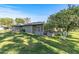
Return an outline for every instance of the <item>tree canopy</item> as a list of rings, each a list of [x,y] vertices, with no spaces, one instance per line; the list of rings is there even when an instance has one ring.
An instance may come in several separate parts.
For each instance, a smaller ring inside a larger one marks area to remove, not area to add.
[[[0,25],[4,26],[9,27],[13,25],[13,19],[11,18],[5,17],[7,18],[0,18]]]
[[[24,22],[25,22],[23,18],[16,18],[15,20],[16,24],[24,24]]]
[[[30,18],[26,17],[27,18],[16,18],[15,20],[16,24],[22,24],[31,22]]]
[[[31,18],[26,17],[25,19],[24,17],[25,23],[28,23],[32,21],[30,20]]]
[[[61,29],[68,31],[79,27],[79,7],[77,6],[73,6],[73,7],[65,9],[64,9],[60,11],[55,14],[50,15],[48,18],[47,25],[48,23],[48,29],[57,28],[55,29],[59,28],[63,28]]]
[[[30,18],[26,17],[27,18],[17,18],[13,19],[13,18],[6,17],[4,18],[0,18],[0,26],[11,27],[13,25],[19,24],[23,24],[31,22]]]

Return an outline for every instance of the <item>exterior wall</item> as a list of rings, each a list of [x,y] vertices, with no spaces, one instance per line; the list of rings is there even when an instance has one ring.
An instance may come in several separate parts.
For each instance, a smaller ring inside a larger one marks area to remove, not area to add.
[[[53,33],[47,32],[47,35],[50,36],[55,36],[56,33]]]
[[[32,33],[38,35],[43,35],[44,31],[44,29],[43,25],[34,25],[36,26],[31,25],[33,26],[28,26],[16,27],[12,27],[12,30],[16,32],[20,32],[23,31],[27,33]]]
[[[25,32],[28,33],[32,33],[32,26],[24,26]]]
[[[43,35],[43,32],[42,31],[38,32],[40,31],[37,31],[33,34],[42,35]]]
[[[18,27],[12,27],[12,31],[16,32],[20,32],[20,28]]]
[[[44,30],[42,25],[38,25],[34,26],[25,26],[22,28],[26,30],[24,31],[27,33],[32,33],[38,35],[43,35],[43,32]]]
[[[43,30],[44,32],[43,25],[36,25],[38,26],[33,26],[33,33],[39,35],[43,35]]]

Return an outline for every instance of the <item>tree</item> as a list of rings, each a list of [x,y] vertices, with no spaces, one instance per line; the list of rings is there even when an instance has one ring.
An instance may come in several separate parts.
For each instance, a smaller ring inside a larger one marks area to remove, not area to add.
[[[77,6],[75,6],[73,7],[59,11],[58,13],[50,15],[48,19],[47,23],[49,27],[49,29],[56,28],[58,30],[60,28],[64,31],[68,32],[79,27],[79,7]]]
[[[30,23],[32,21],[30,20],[31,18],[26,17],[25,19],[24,17],[25,23]]]
[[[25,22],[26,21],[22,18],[16,18],[15,20],[16,24],[24,24]]]
[[[77,5],[72,4],[68,4],[68,9],[70,9],[76,6]]]
[[[0,25],[3,26],[9,27],[13,25],[13,19],[11,18],[5,17],[7,18],[0,18]]]

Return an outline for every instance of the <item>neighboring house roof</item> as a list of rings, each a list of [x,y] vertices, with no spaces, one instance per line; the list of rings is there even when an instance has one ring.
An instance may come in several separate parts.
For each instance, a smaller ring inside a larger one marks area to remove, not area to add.
[[[45,23],[43,22],[34,22],[25,24],[14,25],[15,27],[22,26],[28,26],[39,25],[43,25]]]

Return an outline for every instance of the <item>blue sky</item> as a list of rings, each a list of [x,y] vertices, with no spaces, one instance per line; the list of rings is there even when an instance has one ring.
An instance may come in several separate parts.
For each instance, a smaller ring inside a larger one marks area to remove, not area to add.
[[[49,15],[53,14],[63,9],[67,8],[67,5],[65,4],[0,4],[0,17],[10,17],[14,18],[18,17],[23,18],[27,17],[31,18],[32,23],[33,22],[42,21],[46,21]]]

